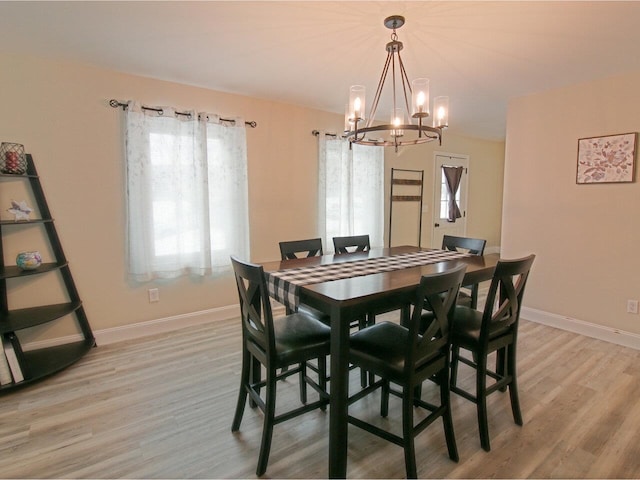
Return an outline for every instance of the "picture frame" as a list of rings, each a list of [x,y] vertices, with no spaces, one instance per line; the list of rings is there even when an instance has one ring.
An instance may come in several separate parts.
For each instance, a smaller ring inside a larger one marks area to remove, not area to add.
[[[635,181],[635,163],[637,136],[637,132],[578,139],[576,184],[631,183]]]

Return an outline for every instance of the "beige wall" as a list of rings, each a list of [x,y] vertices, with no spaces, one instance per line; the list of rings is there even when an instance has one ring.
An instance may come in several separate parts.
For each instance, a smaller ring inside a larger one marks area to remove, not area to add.
[[[504,257],[514,257],[534,252],[537,256],[525,297],[525,305],[538,310],[629,332],[640,333],[640,316],[626,313],[626,299],[640,299],[640,256],[637,252],[640,241],[640,184],[576,185],[577,143],[580,138],[640,131],[640,73],[583,84],[517,99],[511,102],[508,111],[502,241],[502,252]]]
[[[445,130],[441,146],[436,142],[401,148],[396,154],[393,148],[387,148],[385,152],[386,181],[385,188],[386,221],[384,230],[388,228],[389,193],[391,168],[415,170],[424,170],[424,187],[422,234],[422,246],[431,247],[434,200],[433,192],[434,182],[434,162],[435,152],[469,155],[469,176],[467,214],[467,236],[487,239],[487,247],[500,248],[504,159],[504,142],[489,141],[459,136]],[[414,203],[395,203],[393,214],[393,244],[397,245],[400,239],[417,237],[418,210]],[[405,218],[398,217],[396,212],[405,212]],[[396,193],[412,195],[415,190]],[[407,231],[402,232],[403,224],[407,226]]]
[[[317,140],[311,133],[312,129],[341,130],[343,116],[304,108],[129,75],[75,64],[0,54],[0,123],[1,141],[21,142],[34,157],[52,213],[90,322],[95,331],[236,304],[237,294],[231,278],[187,278],[147,284],[130,284],[126,278],[124,242],[125,224],[122,112],[107,106],[110,99],[134,99],[149,105],[165,105],[218,113],[227,116],[241,115],[258,123],[258,128],[247,130],[252,261],[278,259],[278,240],[316,236],[317,168]],[[502,145],[452,137],[448,137],[441,149],[471,155],[472,164],[486,162],[485,166],[477,168],[478,182],[488,179],[492,182],[488,194],[473,180],[472,195],[492,201],[477,200],[478,214],[470,225],[470,233],[499,239],[499,207],[497,187],[502,176]],[[12,289],[9,306],[32,305],[34,301],[46,303],[59,291],[38,279],[39,290],[35,296],[30,283],[25,282]],[[19,250],[45,247],[38,235],[28,232],[21,236],[11,235],[5,249],[5,261],[10,262]],[[6,211],[11,199],[25,194],[3,181],[0,195],[0,218],[12,218]],[[412,165],[426,165],[427,173],[432,171],[433,154],[411,160]],[[148,303],[147,288],[160,287],[160,303]]]

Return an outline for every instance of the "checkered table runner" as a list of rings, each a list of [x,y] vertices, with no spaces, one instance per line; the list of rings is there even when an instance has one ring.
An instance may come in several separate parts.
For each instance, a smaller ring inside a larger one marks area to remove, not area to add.
[[[280,270],[266,274],[269,293],[275,300],[295,310],[299,302],[299,286],[378,273],[431,264],[458,258],[470,256],[470,254],[443,250],[432,250],[406,253],[389,256],[312,266]]]

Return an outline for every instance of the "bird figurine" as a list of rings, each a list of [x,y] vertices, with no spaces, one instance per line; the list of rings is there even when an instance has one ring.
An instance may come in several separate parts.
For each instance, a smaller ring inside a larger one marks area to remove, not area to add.
[[[15,221],[25,220],[29,220],[29,216],[33,209],[27,205],[25,201],[18,202],[11,200],[11,206],[8,210],[11,214],[15,215]]]

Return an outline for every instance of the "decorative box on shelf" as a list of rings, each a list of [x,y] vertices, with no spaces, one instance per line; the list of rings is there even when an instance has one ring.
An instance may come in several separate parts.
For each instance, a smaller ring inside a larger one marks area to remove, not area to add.
[[[21,175],[26,173],[27,169],[27,162],[25,154],[24,146],[21,144],[6,142],[2,142],[0,145],[0,172],[4,174],[14,174]]]

